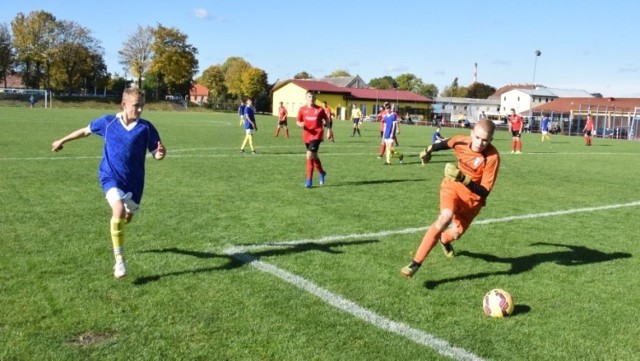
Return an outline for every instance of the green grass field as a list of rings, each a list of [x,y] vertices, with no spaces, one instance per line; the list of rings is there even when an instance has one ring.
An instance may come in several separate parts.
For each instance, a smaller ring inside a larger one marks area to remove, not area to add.
[[[97,135],[68,143],[60,154],[49,151],[51,142],[103,114],[105,110],[1,108],[0,123],[1,217],[0,280],[0,360],[497,360],[634,360],[640,353],[638,307],[640,294],[638,226],[640,222],[640,142],[597,139],[592,147],[585,147],[581,137],[552,136],[552,143],[541,143],[538,134],[524,134],[524,155],[509,155],[510,134],[498,131],[494,143],[503,154],[499,178],[485,208],[465,236],[454,244],[459,256],[449,260],[436,248],[414,279],[403,279],[398,270],[409,262],[425,230],[437,215],[439,187],[445,162],[454,160],[452,152],[440,152],[423,168],[416,154],[429,142],[433,127],[403,126],[399,138],[406,164],[386,167],[376,158],[379,141],[377,124],[366,124],[361,137],[350,137],[350,123],[336,123],[336,143],[323,143],[319,154],[328,173],[326,185],[304,190],[304,152],[299,129],[291,122],[291,139],[274,138],[275,117],[259,117],[255,142],[259,155],[239,155],[243,133],[234,114],[159,112],[145,112],[144,117],[155,123],[169,152],[166,160],[147,162],[147,182],[140,212],[126,229],[129,277],[115,281],[109,229],[110,211],[97,182],[97,169],[103,146]],[[497,286],[511,292],[517,304],[513,317],[493,320],[482,313],[482,296]],[[447,137],[465,130],[447,128],[443,132]]]

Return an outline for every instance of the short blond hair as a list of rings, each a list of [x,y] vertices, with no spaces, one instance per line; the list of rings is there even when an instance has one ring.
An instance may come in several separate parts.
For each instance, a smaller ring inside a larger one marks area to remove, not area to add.
[[[481,119],[476,123],[475,127],[479,127],[486,131],[492,138],[496,128],[496,124],[492,121],[487,119]]]
[[[126,88],[123,92],[123,100],[125,97],[134,96],[138,96],[144,99],[145,98],[145,94],[143,90],[137,87],[128,87],[130,88]]]

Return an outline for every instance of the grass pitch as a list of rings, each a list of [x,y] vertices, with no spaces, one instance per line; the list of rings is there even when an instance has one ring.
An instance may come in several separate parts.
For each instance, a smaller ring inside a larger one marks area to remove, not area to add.
[[[291,139],[274,138],[275,117],[259,117],[255,142],[259,155],[241,155],[238,151],[244,135],[235,114],[147,112],[143,116],[155,123],[169,152],[166,160],[147,162],[147,182],[140,212],[125,230],[129,277],[119,281],[112,278],[113,259],[108,228],[110,212],[95,176],[102,151],[101,138],[93,136],[66,144],[62,153],[50,153],[51,142],[103,114],[104,110],[2,108],[0,123],[0,189],[2,201],[0,268],[0,360],[125,360],[374,360],[443,359],[542,360],[572,359],[633,360],[640,352],[638,318],[640,247],[637,241],[640,201],[640,142],[596,139],[593,147],[586,147],[581,137],[554,136],[551,143],[541,143],[538,134],[523,135],[524,155],[509,155],[511,135],[499,131],[494,142],[503,156],[498,181],[483,211],[465,236],[454,244],[459,255],[451,261],[436,248],[414,279],[404,280],[398,272],[410,260],[426,228],[437,216],[439,185],[445,163],[454,160],[452,152],[437,152],[428,166],[421,166],[417,154],[430,141],[432,127],[403,126],[399,138],[406,164],[387,167],[376,157],[379,143],[378,124],[366,124],[360,137],[350,137],[350,122],[336,122],[336,143],[323,143],[319,154],[328,173],[326,185],[304,190],[304,151],[299,130],[291,120]],[[482,296],[496,286],[511,292],[517,304],[513,317],[496,321],[482,314]],[[446,128],[444,136],[468,131]]]

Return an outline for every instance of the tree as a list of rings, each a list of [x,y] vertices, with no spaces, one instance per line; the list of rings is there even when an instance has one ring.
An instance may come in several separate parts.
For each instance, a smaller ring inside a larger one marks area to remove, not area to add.
[[[242,74],[242,93],[254,99],[258,103],[257,99],[262,99],[267,92],[269,88],[268,80],[266,72],[264,70],[256,68],[251,68]]]
[[[422,84],[422,79],[418,78],[413,74],[406,73],[398,76],[395,79],[399,89],[411,91],[417,90]]]
[[[138,25],[136,31],[122,45],[122,49],[118,51],[120,62],[123,66],[125,71],[129,71],[132,75],[138,79],[137,84],[141,85],[143,76],[149,69],[151,65],[151,60],[153,55],[152,48],[154,41],[153,29],[149,26],[145,27]]]
[[[438,96],[438,89],[436,85],[432,84],[423,84],[417,89],[417,93],[430,98],[434,98]]]
[[[24,84],[28,87],[35,88],[39,88],[43,80],[45,81],[44,87],[48,88],[49,76],[48,72],[52,59],[52,53],[56,39],[57,19],[51,14],[42,10],[30,12],[27,17],[22,13],[18,13],[11,24],[14,40],[14,47],[16,54],[16,64],[17,70],[21,73]]]
[[[227,94],[227,89],[225,85],[225,77],[221,65],[213,65],[203,71],[202,77],[197,79],[197,83],[201,84],[209,89],[209,95],[214,99],[218,100],[222,100]]]
[[[0,24],[0,76],[4,79],[5,89],[7,86],[7,75],[11,70],[13,65],[14,59],[14,51],[12,45],[12,39],[9,30],[8,26],[5,24]]]
[[[458,78],[456,77],[453,81],[449,87],[445,87],[442,92],[443,96],[448,97],[466,97],[467,92],[467,88],[458,86]]]
[[[53,78],[62,82],[56,87],[64,89],[70,94],[74,90],[87,87],[87,78],[92,79],[100,69],[97,69],[94,65],[100,66],[100,63],[105,64],[102,60],[102,55],[103,51],[100,45],[100,41],[91,36],[91,31],[84,27],[73,21],[62,20],[57,22],[56,33],[56,43],[51,52],[53,60],[49,70]],[[63,74],[53,74],[54,71],[62,73]]]
[[[326,78],[341,77],[351,77],[351,76],[346,70],[340,69],[336,69],[338,70],[335,70],[330,74],[326,76]]]
[[[385,77],[371,79],[370,83],[369,81],[369,86],[378,89],[393,89],[397,87],[397,84],[395,80],[390,76],[383,76]]]
[[[483,83],[475,82],[467,88],[467,92],[466,97],[470,98],[481,99],[486,99],[490,96],[495,93],[496,89],[495,88]]]
[[[187,94],[193,85],[193,77],[198,72],[197,48],[187,43],[188,37],[177,29],[165,27],[160,24],[152,31],[155,39],[152,48],[153,56],[149,72],[156,75],[159,83],[156,99],[159,95],[160,87],[164,87],[171,93]]]
[[[224,82],[229,94],[238,100],[247,95],[243,93],[243,85],[242,74],[252,68],[250,64],[240,57],[229,57],[221,67],[224,74],[225,81]]]
[[[314,79],[314,77],[305,71],[303,71],[294,75],[293,79]]]

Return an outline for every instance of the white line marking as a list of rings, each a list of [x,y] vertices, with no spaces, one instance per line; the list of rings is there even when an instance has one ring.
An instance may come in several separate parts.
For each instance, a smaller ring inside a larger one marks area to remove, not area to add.
[[[402,336],[424,346],[428,347],[445,356],[458,360],[469,360],[480,361],[482,358],[461,348],[453,346],[446,341],[423,331],[413,328],[409,325],[391,320],[365,308],[339,295],[322,288],[310,281],[271,264],[258,260],[247,252],[267,248],[289,247],[309,243],[326,243],[338,240],[389,236],[389,235],[413,233],[426,230],[428,227],[415,227],[396,230],[359,234],[350,234],[338,236],[329,236],[313,240],[307,239],[292,241],[277,242],[247,246],[233,246],[226,248],[223,252],[261,271],[274,275],[282,280],[310,293],[340,310],[369,323],[379,328]],[[476,225],[482,225],[501,222],[548,217],[584,212],[592,212],[627,207],[640,206],[640,201],[626,203],[573,209],[567,210],[480,220],[472,223]]]

